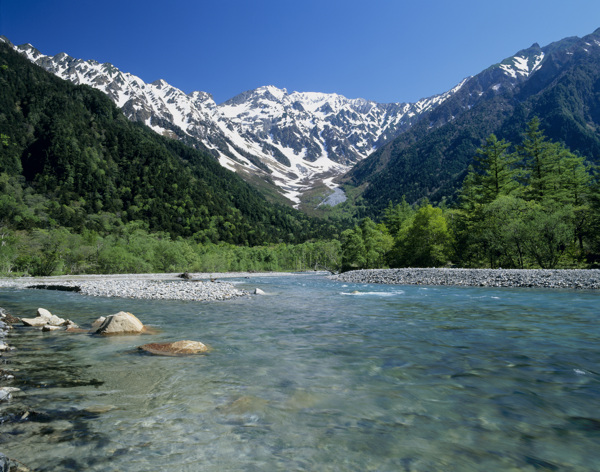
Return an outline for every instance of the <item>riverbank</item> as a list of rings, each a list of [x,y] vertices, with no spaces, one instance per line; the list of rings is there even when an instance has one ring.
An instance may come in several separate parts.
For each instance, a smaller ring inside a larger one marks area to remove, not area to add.
[[[588,289],[593,290],[600,289],[600,270],[595,269],[589,270],[558,270],[536,269],[527,270],[515,269],[457,269],[435,268],[406,268],[402,269],[379,269],[357,270],[331,276],[329,278],[336,281],[352,283],[368,283],[410,285],[441,285],[464,286],[515,287],[529,287],[579,289]]]
[[[235,285],[221,279],[237,278],[268,277],[291,275],[291,273],[270,272],[266,273],[232,272],[228,273],[188,273],[189,279],[183,279],[180,273],[148,274],[106,274],[76,275],[41,277],[0,278],[0,287],[20,289],[49,289],[79,292],[83,295],[93,296],[147,299],[202,301],[219,301],[249,295],[248,291],[237,289]]]
[[[204,274],[200,277],[184,280],[177,274],[119,274],[115,275],[88,275],[45,277],[10,279],[0,279],[0,287],[6,287],[20,289],[49,289],[79,292],[83,295],[94,296],[143,299],[206,301],[213,301],[224,300],[247,295],[246,291],[237,289],[233,284],[216,279],[210,274]]]

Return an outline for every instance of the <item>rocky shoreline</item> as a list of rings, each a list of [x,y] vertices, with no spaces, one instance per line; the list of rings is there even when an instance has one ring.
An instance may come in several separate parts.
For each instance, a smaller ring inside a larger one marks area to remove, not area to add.
[[[15,349],[6,342],[13,323],[20,320],[13,317],[0,307],[0,357],[4,357],[4,354]],[[10,386],[15,377],[10,370],[0,369],[0,404],[11,400],[14,394],[18,394],[21,391],[20,388]],[[22,465],[19,461],[12,459],[0,451],[0,471],[21,472],[28,472],[30,469]],[[8,361],[5,359],[1,359],[3,367]],[[4,423],[4,418],[1,419]]]
[[[178,280],[171,275],[167,276],[156,275],[154,278],[140,277],[134,275],[130,277],[117,277],[109,276],[93,278],[83,277],[77,279],[73,278],[19,279],[0,279],[0,287],[23,289],[49,289],[78,292],[83,295],[107,297],[115,297],[139,299],[202,301],[220,301],[248,295],[249,292],[238,289],[231,283],[217,280],[202,280],[198,279],[186,280]]]
[[[528,270],[514,269],[457,269],[435,268],[405,268],[403,269],[379,269],[357,270],[331,276],[329,278],[336,281],[352,283],[368,283],[410,285],[440,285],[494,287],[534,287],[558,289],[578,289],[595,290],[600,289],[600,270],[596,269],[586,270],[559,270],[537,269]]]

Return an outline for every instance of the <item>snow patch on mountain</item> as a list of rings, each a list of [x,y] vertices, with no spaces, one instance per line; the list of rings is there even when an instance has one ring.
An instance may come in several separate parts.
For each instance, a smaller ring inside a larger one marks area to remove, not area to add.
[[[13,47],[33,62],[60,77],[74,83],[92,86],[107,94],[129,119],[142,122],[158,133],[173,137],[180,130],[214,155],[224,167],[242,174],[257,174],[277,185],[283,195],[295,203],[299,203],[302,193],[313,188],[318,181],[332,189],[336,187],[334,177],[345,173],[349,168],[410,127],[424,113],[434,108],[458,91],[467,79],[448,92],[412,103],[396,103],[382,104],[362,99],[349,99],[341,95],[312,92],[292,92],[269,85],[243,93],[217,106],[210,94],[198,91],[187,94],[161,79],[148,84],[135,75],[121,71],[111,64],[73,58],[64,53],[47,57],[29,44]]]
[[[527,77],[540,68],[545,55],[541,51],[540,54],[529,57],[524,55],[520,56],[514,56],[498,66],[510,77],[516,79],[520,76],[523,77]]]

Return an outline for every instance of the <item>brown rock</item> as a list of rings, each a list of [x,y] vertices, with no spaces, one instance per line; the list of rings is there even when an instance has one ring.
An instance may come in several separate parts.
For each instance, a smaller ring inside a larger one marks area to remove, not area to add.
[[[169,343],[152,343],[143,345],[138,348],[139,349],[152,354],[167,356],[177,356],[199,354],[208,352],[209,348],[201,342],[185,340]]]
[[[6,313],[2,319],[2,321],[3,321],[9,324],[14,324],[19,322],[22,320],[19,318]]]
[[[67,327],[65,331],[68,333],[77,334],[83,334],[91,332],[89,330],[77,327]]]

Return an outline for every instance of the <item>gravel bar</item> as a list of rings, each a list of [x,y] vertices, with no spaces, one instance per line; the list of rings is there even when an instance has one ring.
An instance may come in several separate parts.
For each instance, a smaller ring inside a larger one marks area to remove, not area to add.
[[[331,276],[329,278],[337,281],[353,283],[371,283],[409,285],[441,285],[464,286],[513,287],[531,287],[581,289],[600,289],[600,270],[596,269],[586,270],[559,270],[537,269],[528,270],[514,269],[468,269],[406,268],[404,269],[379,269],[357,270]]]
[[[15,288],[36,288],[75,291],[83,295],[106,297],[116,297],[138,299],[176,300],[203,301],[213,301],[226,300],[242,296],[248,295],[247,291],[237,289],[232,283],[219,281],[206,281],[196,280],[192,281],[170,280],[153,280],[145,278],[102,278],[98,277],[93,280],[43,280],[37,279],[29,281],[25,280],[0,280],[0,286]]]

